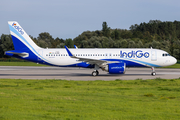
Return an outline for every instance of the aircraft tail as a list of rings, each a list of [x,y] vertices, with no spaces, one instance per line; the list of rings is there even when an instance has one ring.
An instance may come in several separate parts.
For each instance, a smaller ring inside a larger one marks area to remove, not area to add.
[[[34,49],[41,49],[41,48],[37,46],[29,36],[24,30],[18,23],[19,22],[13,21],[8,21],[9,29],[10,27],[10,31],[12,38],[15,51],[16,50],[26,50],[31,49],[29,50],[34,51]]]

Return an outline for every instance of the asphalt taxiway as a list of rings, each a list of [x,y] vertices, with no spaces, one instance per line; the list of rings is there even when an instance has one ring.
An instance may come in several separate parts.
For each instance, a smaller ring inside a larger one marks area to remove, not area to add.
[[[94,69],[76,68],[71,68],[67,67],[63,68],[59,67],[36,67],[18,66],[0,66],[0,78],[20,79],[58,79],[65,80],[85,80],[83,81],[92,80],[114,80],[119,79],[123,80],[127,80],[144,79],[142,80],[149,79],[153,79],[158,78],[169,79],[180,78],[180,69],[171,69],[159,68],[155,68],[156,72],[156,76],[152,76],[151,73],[151,69],[149,68],[127,68],[125,74],[115,75],[117,74],[108,74],[108,73],[101,70],[99,70],[99,76],[93,77],[91,74],[93,70]]]

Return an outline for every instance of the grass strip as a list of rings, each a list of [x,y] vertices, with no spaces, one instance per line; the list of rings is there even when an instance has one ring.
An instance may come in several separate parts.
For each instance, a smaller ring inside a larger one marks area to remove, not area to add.
[[[161,68],[171,68],[180,69],[180,64],[178,63],[175,64],[170,66],[164,67]]]
[[[26,80],[0,79],[0,119],[17,120],[24,119],[31,120],[50,119],[54,120],[58,119],[67,120],[76,119],[97,120],[101,119],[106,120],[138,120],[142,119],[157,120],[162,119],[160,120],[179,119],[180,117],[180,79],[172,79],[168,80],[159,78],[152,80],[129,80],[101,81],[100,80],[94,81],[77,81],[55,80]]]

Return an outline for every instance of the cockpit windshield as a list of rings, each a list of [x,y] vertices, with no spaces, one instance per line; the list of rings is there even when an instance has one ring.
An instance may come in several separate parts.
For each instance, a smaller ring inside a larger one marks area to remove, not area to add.
[[[167,53],[163,53],[162,56],[171,56],[171,55]]]

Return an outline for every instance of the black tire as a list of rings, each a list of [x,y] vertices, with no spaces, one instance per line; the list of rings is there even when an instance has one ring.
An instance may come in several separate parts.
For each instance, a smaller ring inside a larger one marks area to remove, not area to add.
[[[152,72],[151,75],[154,76],[156,75],[156,72]]]
[[[98,75],[97,71],[93,71],[92,74],[92,76],[97,76]]]
[[[99,75],[99,71],[96,70],[97,74],[98,75]]]

